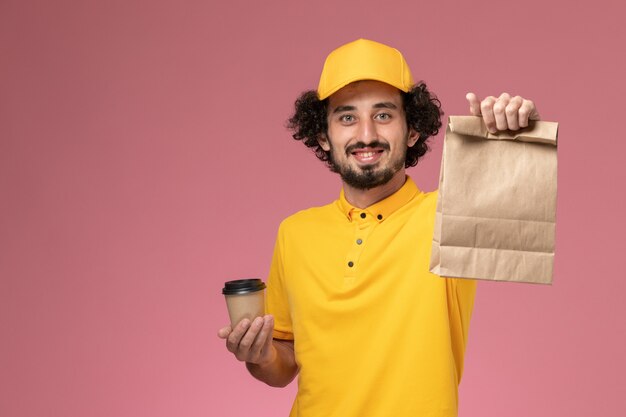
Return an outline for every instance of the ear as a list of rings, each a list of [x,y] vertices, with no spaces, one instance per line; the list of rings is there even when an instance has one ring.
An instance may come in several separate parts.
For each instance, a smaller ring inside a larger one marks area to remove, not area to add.
[[[419,132],[415,131],[414,129],[410,129],[408,138],[407,142],[407,146],[410,147],[414,146],[420,136]]]
[[[318,142],[320,146],[323,150],[327,152],[330,151],[330,144],[326,135],[324,134],[320,134],[317,139]]]

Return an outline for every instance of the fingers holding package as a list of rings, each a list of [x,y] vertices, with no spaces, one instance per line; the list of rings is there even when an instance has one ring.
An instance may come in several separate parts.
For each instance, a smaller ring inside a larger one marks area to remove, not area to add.
[[[260,364],[271,360],[272,352],[272,346],[274,321],[272,315],[267,315],[263,317],[258,317],[251,321],[245,318],[237,324],[232,330],[230,326],[223,328],[218,331],[218,337],[226,340],[226,348],[240,361],[251,363]]]
[[[520,96],[515,96],[511,97],[508,93],[503,93],[498,97],[490,96],[480,101],[474,93],[468,93],[466,97],[470,105],[470,111],[472,115],[481,116],[489,132],[494,133],[501,130],[517,130],[528,126],[529,120],[539,120],[539,115],[533,102]]]

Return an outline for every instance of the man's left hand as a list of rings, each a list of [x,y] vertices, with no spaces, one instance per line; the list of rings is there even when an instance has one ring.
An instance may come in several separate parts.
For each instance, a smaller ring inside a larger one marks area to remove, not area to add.
[[[528,120],[539,120],[539,115],[533,102],[518,96],[511,97],[508,93],[503,93],[498,97],[490,96],[480,101],[475,94],[470,92],[466,96],[470,106],[471,115],[482,116],[485,124],[490,133],[496,133],[500,130],[517,130],[528,126]]]

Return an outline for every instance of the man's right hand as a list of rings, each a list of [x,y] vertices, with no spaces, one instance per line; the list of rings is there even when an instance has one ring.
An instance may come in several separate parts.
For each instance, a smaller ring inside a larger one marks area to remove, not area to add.
[[[218,331],[218,337],[226,340],[227,349],[240,361],[261,366],[268,364],[274,361],[277,354],[272,342],[273,338],[272,334],[274,325],[274,318],[270,314],[263,317],[257,317],[251,323],[249,319],[244,319],[235,325],[234,329],[229,326],[223,328]]]
[[[274,319],[272,315],[267,315],[263,317],[258,317],[252,321],[245,319],[238,323],[232,330],[230,325],[218,330],[218,337],[225,339],[227,348],[240,361],[245,362],[248,370],[254,377],[274,387],[283,387],[290,383],[298,373],[298,366],[295,360],[294,343],[290,340],[273,340]]]

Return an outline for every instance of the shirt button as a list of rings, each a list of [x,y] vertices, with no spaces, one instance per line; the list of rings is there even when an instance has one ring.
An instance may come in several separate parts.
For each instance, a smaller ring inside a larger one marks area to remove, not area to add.
[[[361,213],[360,216],[362,218],[366,218],[366,213]]]
[[[351,261],[349,261],[348,264],[349,267],[353,267],[354,265],[355,264]]]
[[[356,242],[358,245],[361,245],[363,241],[361,240],[363,239],[357,239]]]
[[[378,220],[382,220],[383,217],[382,214],[378,214],[377,217]]]

